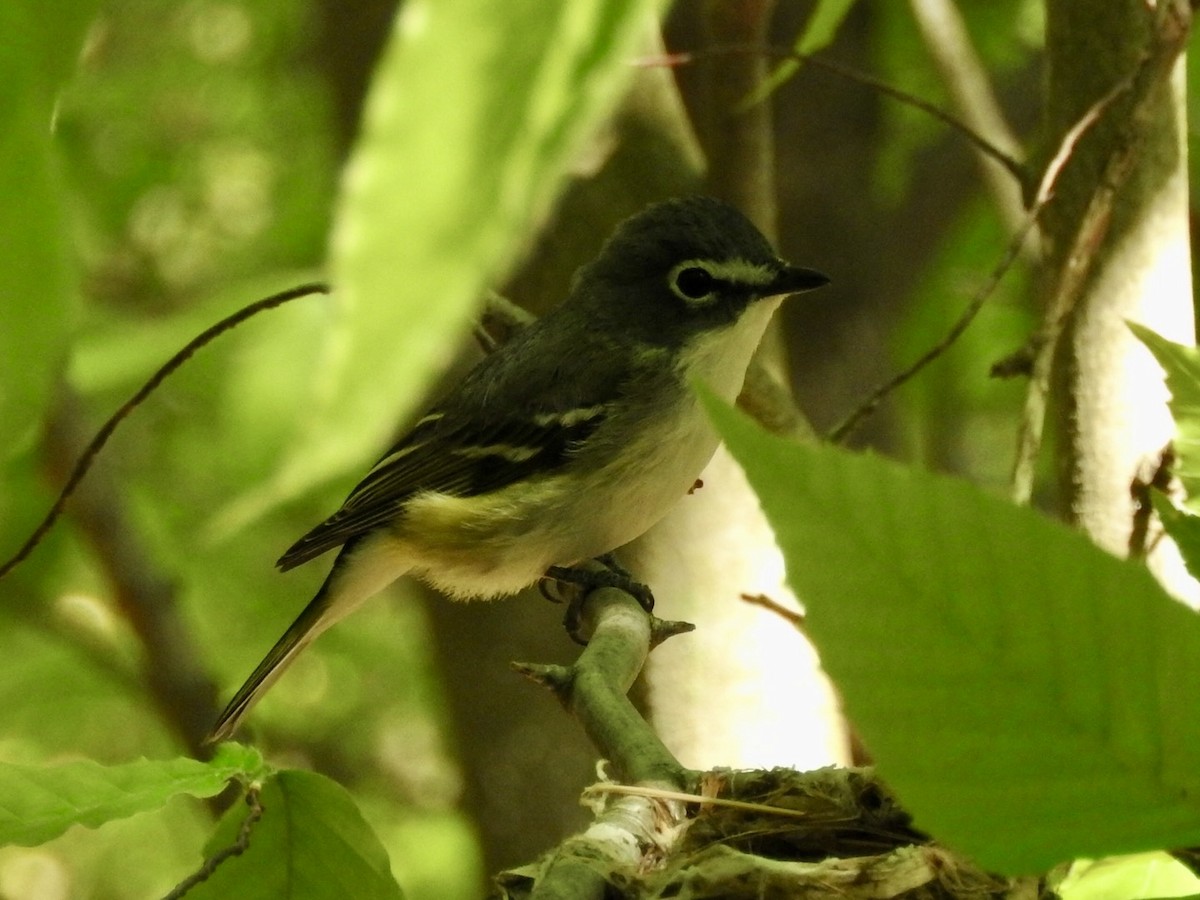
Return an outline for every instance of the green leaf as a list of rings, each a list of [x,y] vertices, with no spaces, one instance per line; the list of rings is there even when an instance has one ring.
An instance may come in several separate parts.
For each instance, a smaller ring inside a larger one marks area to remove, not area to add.
[[[264,763],[256,750],[235,744],[223,744],[209,763],[181,757],[173,760],[143,760],[108,767],[89,760],[43,766],[0,763],[0,844],[37,845],[53,838],[77,824],[93,828],[111,820],[158,808],[180,793],[204,798],[219,793],[231,777],[257,778],[264,772]]]
[[[837,32],[856,0],[820,0],[795,46],[796,53],[809,54],[821,50],[832,42]]]
[[[5,34],[5,51],[0,56],[0,123],[0,225],[0,321],[0,434],[5,435],[3,454],[20,451],[44,413],[55,374],[63,363],[68,334],[68,308],[76,283],[63,190],[52,145],[52,118],[56,93],[69,71],[96,3],[86,2],[67,4],[60,15],[47,16],[40,4],[15,2],[0,3],[0,33]]]
[[[1200,576],[1200,517],[1177,507],[1165,496],[1157,491],[1151,491],[1151,498],[1155,511],[1158,515],[1167,533],[1177,546],[1189,573],[1195,578]]]
[[[797,54],[806,55],[814,53],[828,46],[836,36],[836,32],[857,0],[820,0],[792,48]],[[744,102],[743,106],[752,106],[765,101],[780,86],[792,77],[800,69],[800,63],[794,59],[785,59]]]
[[[223,861],[211,876],[187,894],[195,900],[236,897],[240,900],[339,900],[352,897],[356,900],[395,900],[403,895],[392,876],[386,851],[348,794],[340,785],[316,773],[286,769],[264,783],[259,800],[263,811],[260,820],[251,827],[246,852]],[[234,844],[249,811],[241,804],[225,815],[204,851],[207,858]]]
[[[549,208],[584,141],[615,104],[632,73],[631,60],[660,0],[584,0],[550,4],[537,0],[496,3],[491,0],[415,0],[404,5],[369,92],[361,135],[349,161],[331,247],[336,312],[328,324],[325,351],[315,362],[320,390],[308,409],[305,434],[276,481],[240,504],[246,519],[283,498],[376,457],[401,416],[410,411],[438,369],[446,365],[489,280],[497,278]]]
[[[1185,504],[1192,512],[1200,512],[1200,351],[1167,340],[1145,326],[1127,321],[1128,326],[1150,351],[1165,371],[1167,386],[1171,394],[1169,405],[1176,427],[1174,448],[1177,460],[1175,471],[1185,490],[1187,497]]]
[[[739,414],[710,401],[712,415],[761,498],[787,559],[789,578],[807,607],[806,626],[881,772],[924,828],[998,873],[1035,873],[1065,859],[1200,844],[1200,721],[1188,711],[1200,708],[1200,617],[1166,595],[1144,568],[1109,556],[1072,530],[959,481],[826,446],[800,447],[766,435]]]

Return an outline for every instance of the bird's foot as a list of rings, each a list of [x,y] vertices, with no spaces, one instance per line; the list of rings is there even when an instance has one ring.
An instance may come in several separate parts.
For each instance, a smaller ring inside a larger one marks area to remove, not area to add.
[[[613,587],[632,595],[648,613],[654,609],[654,597],[648,586],[633,579],[631,573],[615,561],[611,554],[606,554],[595,559],[604,567],[588,566],[551,566],[546,573],[546,579],[539,585],[543,595],[556,602],[562,602],[562,598],[551,594],[548,589],[551,582],[556,582],[560,585],[571,585],[577,588],[569,599],[564,617],[564,626],[573,640],[582,645],[587,643],[581,634],[582,618],[582,603],[588,592],[601,587]]]

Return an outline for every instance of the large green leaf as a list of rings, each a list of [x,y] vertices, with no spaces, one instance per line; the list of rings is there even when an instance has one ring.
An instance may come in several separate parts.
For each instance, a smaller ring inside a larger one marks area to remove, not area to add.
[[[628,82],[637,39],[652,22],[660,0],[514,0],[500,4],[487,0],[414,0],[403,5],[394,34],[375,73],[358,142],[348,164],[331,247],[336,309],[330,320],[324,354],[317,360],[319,392],[307,409],[307,431],[276,481],[238,507],[245,516],[324,478],[360,466],[379,451],[399,419],[417,401],[435,371],[446,364],[488,281],[497,277],[555,197],[570,163]]]
[[[247,850],[222,862],[211,876],[187,894],[194,900],[236,897],[241,900],[395,900],[403,895],[392,876],[386,851],[348,794],[340,785],[315,773],[286,769],[264,783],[259,800],[263,815],[249,830]],[[207,858],[235,844],[249,811],[243,805],[229,811],[204,849]]]
[[[143,760],[109,767],[87,760],[45,766],[0,764],[0,844],[37,845],[58,836],[73,824],[96,827],[108,821],[159,808],[180,793],[204,798],[219,793],[231,777],[260,777],[265,765],[256,750],[233,744],[223,744],[209,763],[181,757],[173,760]]]
[[[1171,396],[1169,404],[1176,428],[1173,445],[1177,460],[1174,471],[1183,485],[1187,496],[1186,505],[1192,512],[1200,512],[1200,350],[1171,342],[1143,325],[1129,321],[1129,327],[1155,357],[1166,373],[1166,380]]]
[[[713,416],[759,494],[786,556],[790,580],[808,608],[807,628],[879,768],[922,827],[998,872],[1037,872],[1060,860],[1200,843],[1200,720],[1189,712],[1200,708],[1200,618],[1165,594],[1143,567],[1108,556],[1072,530],[961,482],[827,446],[802,448],[768,436],[733,411],[713,404]]]

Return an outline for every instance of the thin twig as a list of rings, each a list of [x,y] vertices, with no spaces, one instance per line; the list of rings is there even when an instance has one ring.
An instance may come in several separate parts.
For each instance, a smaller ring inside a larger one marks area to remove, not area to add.
[[[865,417],[874,411],[886,396],[908,381],[953,345],[976,317],[1003,277],[1020,256],[1022,244],[1038,221],[1042,212],[1053,196],[1054,187],[1063,168],[1081,137],[1097,122],[1105,109],[1132,85],[1132,77],[1117,86],[1088,109],[1063,138],[1056,152],[1047,165],[1034,196],[1033,202],[1007,246],[1004,255],[972,297],[966,308],[944,338],[925,352],[912,364],[871,392],[865,400],[830,433],[828,439],[834,443],[840,443],[848,437]]]
[[[178,900],[194,887],[208,879],[222,863],[231,857],[241,855],[248,849],[251,832],[264,813],[258,786],[251,786],[247,791],[245,799],[250,811],[241,825],[235,842],[205,859],[200,868],[181,882],[165,896],[162,900]]]
[[[67,501],[90,468],[95,457],[107,442],[120,422],[170,375],[198,350],[220,335],[260,312],[276,307],[295,299],[316,293],[329,294],[330,288],[326,283],[314,282],[283,291],[252,303],[218,322],[190,341],[151,376],[149,380],[105,422],[79,457],[52,507],[17,552],[0,566],[0,579],[4,578],[24,560],[41,541],[62,513]]]
[[[797,612],[782,605],[765,594],[750,594],[742,593],[739,598],[749,604],[761,607],[777,615],[789,624],[798,629],[803,629],[805,621],[804,614]]]
[[[990,140],[1014,158],[1020,158],[1022,153],[1020,141],[1006,121],[985,67],[973,45],[960,8],[953,0],[908,0],[912,16],[921,34],[926,51],[940,75],[954,110],[975,133],[990,136]],[[1013,184],[1005,171],[991,159],[978,154],[983,177],[989,188],[999,215],[1010,235],[1021,226],[1026,207],[1018,184]],[[1037,252],[1035,246],[1030,248],[1030,256]]]
[[[1034,207],[1045,205],[1051,198],[1061,170],[1069,159],[1082,136],[1096,124],[1105,110],[1123,94],[1132,88],[1134,78],[1133,74],[1121,81],[1091,106],[1065,134],[1058,149],[1047,165],[1035,196]]]
[[[875,411],[884,398],[915,376],[924,368],[948,350],[966,330],[976,317],[1003,277],[1020,256],[1023,243],[1035,225],[1042,206],[1032,208],[1009,242],[1004,255],[987,278],[975,292],[967,306],[946,335],[903,370],[874,389],[863,402],[829,433],[827,440],[836,444],[845,441],[866,417]]]
[[[809,810],[787,808],[726,798],[712,797],[692,793],[638,785],[630,785],[608,782],[600,782],[585,788],[582,799],[586,800],[600,794],[612,794],[644,797],[707,806],[722,807],[785,817],[809,819],[814,818]]]
[[[982,152],[995,160],[1024,187],[1028,181],[1029,173],[1022,163],[950,113],[931,103],[864,72],[814,55],[799,53],[790,48],[749,44],[731,44],[707,48],[701,51],[680,52],[639,60],[637,64],[645,66],[662,65],[672,66],[689,64],[710,56],[730,54],[760,54],[810,65],[851,81],[874,89],[903,103],[926,113],[961,134]]]
[[[537,317],[522,307],[496,292],[489,291],[479,322],[475,326],[474,335],[482,351],[486,354],[490,354],[507,342],[520,331],[536,321]]]
[[[1029,172],[1021,162],[950,113],[932,103],[868,74],[847,66],[815,56],[807,56],[792,52],[790,55],[802,61],[841,77],[873,88],[882,93],[920,110],[935,118],[962,135],[982,152],[996,161],[1023,187],[1029,178]]]

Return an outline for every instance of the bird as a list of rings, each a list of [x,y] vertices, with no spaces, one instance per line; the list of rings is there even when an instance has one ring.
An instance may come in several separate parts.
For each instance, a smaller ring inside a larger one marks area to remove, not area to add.
[[[308,604],[225,707],[209,735],[210,743],[230,738],[253,705],[312,640],[402,575],[413,575],[457,600],[506,596],[595,557],[603,556],[644,534],[690,491],[720,442],[692,386],[697,380],[728,402],[737,399],[748,365],[773,313],[787,295],[818,289],[830,281],[823,273],[784,262],[757,228],[735,207],[714,197],[690,196],[655,203],[619,224],[594,259],[575,272],[565,300],[484,358],[385,453],[332,515],[298,539],[276,563],[284,572],[340,547],[329,574]]]

